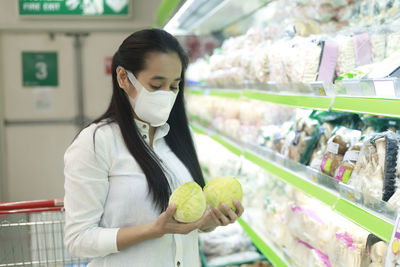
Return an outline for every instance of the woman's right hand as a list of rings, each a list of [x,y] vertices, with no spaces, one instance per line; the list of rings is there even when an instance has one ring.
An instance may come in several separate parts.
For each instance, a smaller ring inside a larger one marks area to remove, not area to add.
[[[166,234],[187,234],[198,228],[203,225],[210,213],[210,209],[207,208],[202,217],[198,220],[194,222],[188,223],[182,223],[177,221],[173,218],[176,208],[175,204],[171,203],[168,207],[158,218],[154,223],[156,234],[159,238]]]

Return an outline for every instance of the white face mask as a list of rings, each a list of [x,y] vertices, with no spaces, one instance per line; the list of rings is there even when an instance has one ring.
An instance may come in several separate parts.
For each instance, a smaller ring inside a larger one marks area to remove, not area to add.
[[[163,125],[167,122],[171,111],[175,102],[178,92],[167,91],[161,90],[153,92],[148,91],[136,78],[131,72],[127,71],[128,78],[132,84],[138,91],[136,98],[129,97],[130,102],[136,115],[142,120],[149,123],[151,126],[156,127]]]

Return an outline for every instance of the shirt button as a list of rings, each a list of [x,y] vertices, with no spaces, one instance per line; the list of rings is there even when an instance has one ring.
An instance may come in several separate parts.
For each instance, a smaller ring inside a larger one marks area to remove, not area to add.
[[[142,128],[145,129],[146,129],[147,125],[145,124],[143,124]]]
[[[146,139],[147,139],[147,135],[143,135],[143,138]]]
[[[180,261],[178,261],[177,264],[178,267],[181,265]]]

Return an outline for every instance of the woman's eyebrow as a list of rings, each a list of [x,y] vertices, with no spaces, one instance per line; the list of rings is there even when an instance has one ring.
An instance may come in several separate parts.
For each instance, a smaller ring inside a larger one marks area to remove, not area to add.
[[[166,78],[162,76],[155,76],[150,79],[152,80],[166,80]],[[181,80],[180,76],[179,78],[177,78],[173,81],[180,81]]]

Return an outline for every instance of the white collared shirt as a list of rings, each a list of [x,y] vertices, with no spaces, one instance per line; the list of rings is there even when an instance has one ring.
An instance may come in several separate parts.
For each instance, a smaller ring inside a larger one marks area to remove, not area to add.
[[[119,127],[115,122],[101,127],[96,131],[94,148],[93,143],[93,134],[98,124],[93,124],[83,130],[67,150],[64,157],[65,169],[65,197],[64,201],[66,221],[65,228],[65,243],[69,252],[74,256],[95,258],[87,265],[91,267],[95,266],[166,267],[200,267],[198,247],[198,230],[192,231],[189,235],[167,234],[160,238],[145,241],[118,252],[116,239],[119,228],[148,223],[156,220],[159,215],[148,192],[147,180],[139,165],[129,152],[124,142]],[[173,190],[181,184],[193,180],[188,170],[167,145],[164,138],[169,133],[169,124],[156,128],[153,144],[153,150],[160,159],[167,170],[166,176]],[[136,124],[144,140],[149,143],[149,125],[136,120]]]

